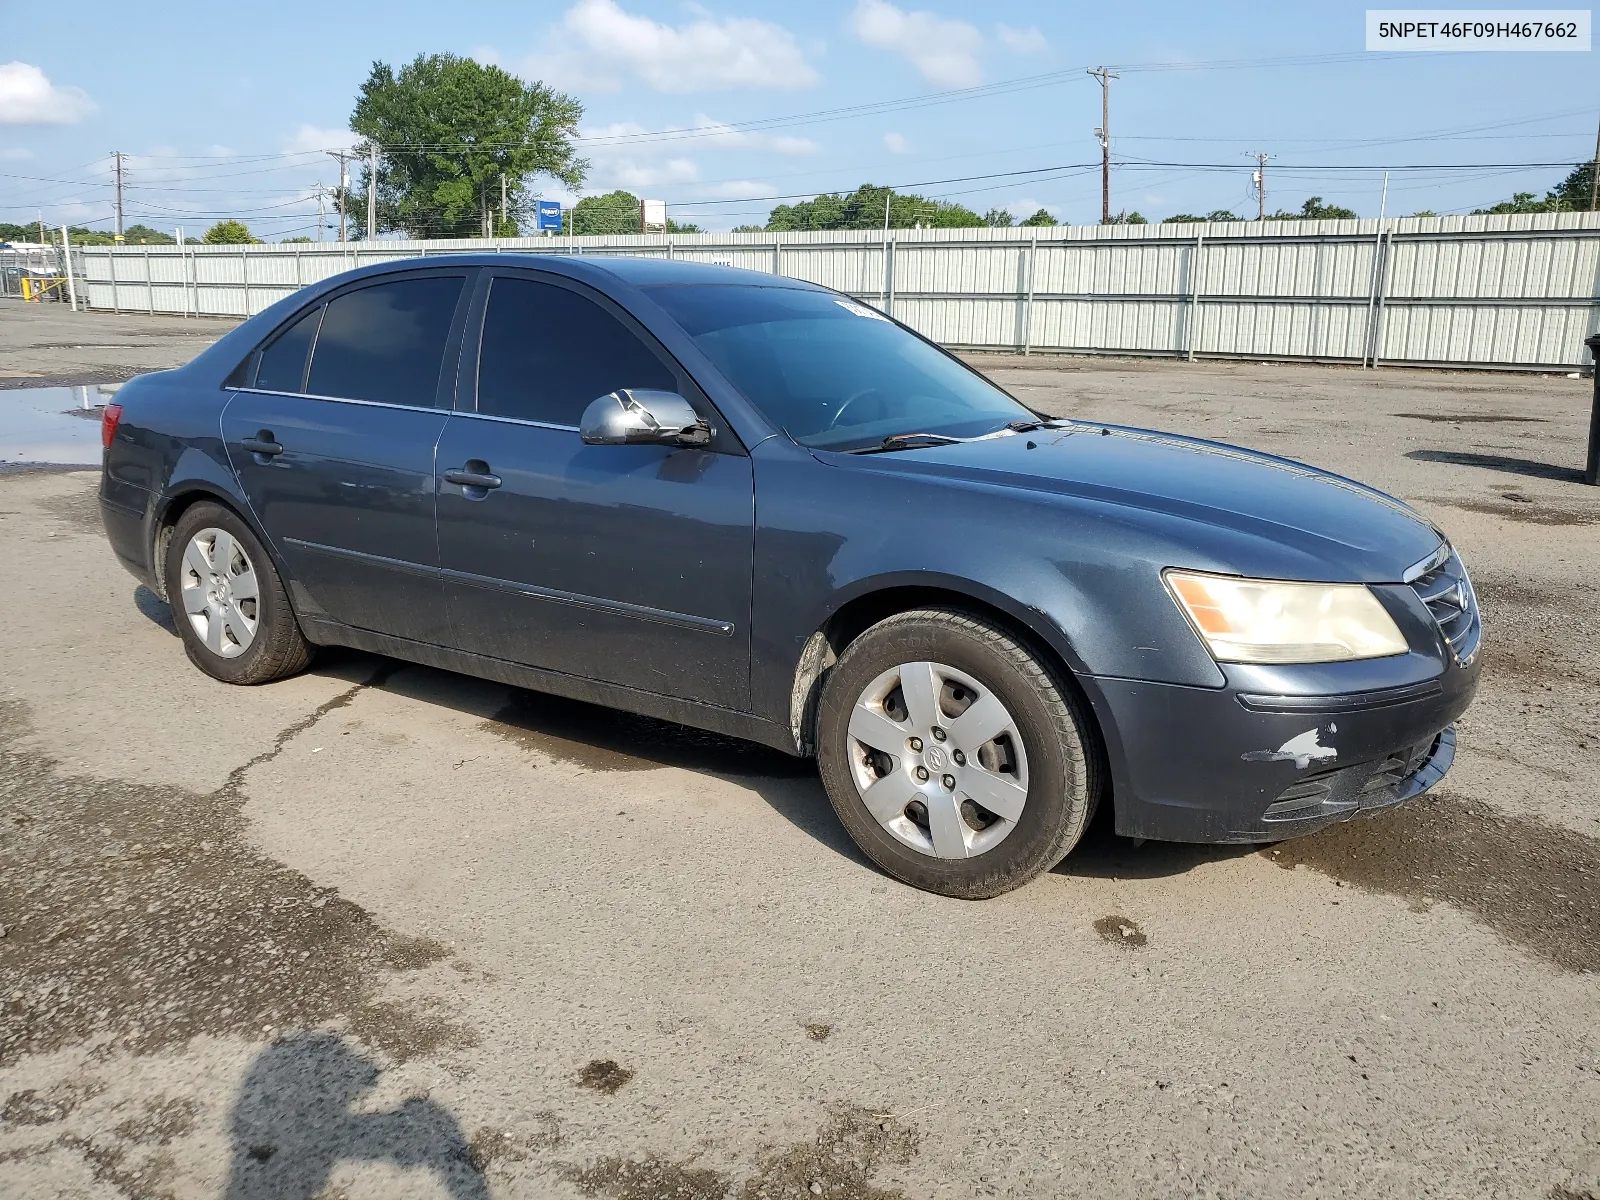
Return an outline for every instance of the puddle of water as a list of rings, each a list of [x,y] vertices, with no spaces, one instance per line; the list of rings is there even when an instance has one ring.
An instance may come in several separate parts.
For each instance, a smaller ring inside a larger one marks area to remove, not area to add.
[[[26,463],[97,466],[101,461],[99,414],[115,389],[98,386],[65,386],[56,387],[0,390],[0,467]]]

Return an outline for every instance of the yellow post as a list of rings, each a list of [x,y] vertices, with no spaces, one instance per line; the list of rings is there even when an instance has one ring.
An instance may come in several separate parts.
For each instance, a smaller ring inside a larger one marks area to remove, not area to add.
[[[22,295],[25,302],[33,302],[33,297],[31,294],[31,278],[25,274],[21,277],[21,285]]]

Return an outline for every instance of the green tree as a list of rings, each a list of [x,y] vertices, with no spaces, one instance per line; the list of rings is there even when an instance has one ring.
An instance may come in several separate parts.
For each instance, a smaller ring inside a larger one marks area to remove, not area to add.
[[[912,194],[902,194],[880,186],[863,184],[850,194],[822,194],[811,200],[791,205],[779,205],[772,210],[765,228],[769,231],[792,231],[878,229],[884,228],[886,204],[888,208],[888,225],[892,228],[934,227],[983,227],[985,219],[964,206]]]
[[[1244,219],[1229,210],[1219,209],[1202,216],[1184,213],[1171,216],[1163,219],[1162,223],[1198,223],[1209,222],[1238,221]]]
[[[1559,201],[1565,211],[1590,211],[1592,207],[1596,163],[1592,160],[1576,167],[1548,196]]]
[[[731,232],[737,233],[758,232],[765,232],[765,227],[761,225],[749,224],[734,226]]]
[[[397,72],[385,62],[375,62],[356,102],[349,128],[376,143],[380,154],[376,185],[376,212],[379,228],[404,230],[414,236],[484,236],[496,230],[503,180],[507,195],[507,225],[514,227],[531,206],[527,177],[544,174],[575,188],[581,184],[589,165],[575,154],[573,142],[583,110],[578,100],[538,82],[527,84],[500,68],[450,54],[420,55]],[[369,171],[363,171],[360,185],[347,204],[358,228],[365,210]]]
[[[1137,211],[1129,212],[1123,211],[1111,217],[1109,223],[1115,225],[1142,225],[1148,223],[1147,219]]]
[[[1022,227],[1044,227],[1055,226],[1059,224],[1056,218],[1043,208],[1041,208],[1019,223]]]
[[[1354,219],[1358,216],[1353,210],[1335,205],[1323,204],[1321,196],[1314,196],[1307,199],[1299,212],[1278,211],[1268,215],[1267,220],[1339,219]]]
[[[690,223],[679,223],[669,217],[666,226],[666,232],[690,234],[706,232],[698,224]]]
[[[125,227],[124,236],[124,244],[135,245],[175,245],[175,237],[170,234],[157,230],[146,225],[138,223]]]
[[[302,235],[298,236],[285,238],[280,239],[280,244],[309,244],[313,242],[312,237]]]
[[[640,233],[642,218],[642,200],[637,196],[624,190],[617,190],[606,194],[586,197],[579,200],[564,217],[565,231],[578,236]]]
[[[1011,213],[1007,210],[995,208],[991,208],[983,217],[984,226],[1001,228],[1012,227],[1017,223]]]
[[[1473,215],[1497,215],[1552,212],[1562,211],[1564,206],[1560,197],[1554,192],[1548,193],[1544,199],[1537,199],[1534,192],[1518,192],[1508,201],[1503,201],[1487,208],[1473,210]]]
[[[1416,218],[1439,217],[1438,213],[1432,210],[1424,209],[1408,215],[1411,217]]]
[[[244,244],[259,244],[260,240],[252,235],[246,225],[238,221],[229,219],[217,222],[204,233],[202,240],[205,244],[221,245]]]

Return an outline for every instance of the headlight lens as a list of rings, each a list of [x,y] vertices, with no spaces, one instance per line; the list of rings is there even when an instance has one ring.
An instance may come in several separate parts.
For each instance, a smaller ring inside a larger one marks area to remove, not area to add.
[[[1391,617],[1368,587],[1357,584],[1325,584],[1255,580],[1170,570],[1165,575],[1168,586],[1217,661],[1249,663],[1312,663],[1374,658],[1405,653],[1409,647]]]

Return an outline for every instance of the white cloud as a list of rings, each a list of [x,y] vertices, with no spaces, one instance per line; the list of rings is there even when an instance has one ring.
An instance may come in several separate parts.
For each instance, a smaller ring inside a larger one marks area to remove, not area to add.
[[[1001,24],[996,27],[996,38],[1006,49],[1018,54],[1037,54],[1046,52],[1049,48],[1048,41],[1039,29],[1031,26],[1025,29],[1020,29]]]
[[[347,129],[333,129],[321,128],[308,124],[302,124],[295,132],[283,139],[284,150],[293,153],[303,153],[348,148],[363,140]]]
[[[953,87],[971,86],[981,82],[982,72],[978,57],[984,46],[982,34],[972,25],[924,11],[907,12],[884,0],[860,0],[851,17],[851,28],[863,43],[904,55],[931,82]]]
[[[735,180],[709,185],[704,189],[707,195],[728,199],[747,199],[772,195],[775,190],[774,185],[768,182],[752,180]]]
[[[616,159],[597,164],[588,183],[594,191],[606,192],[620,188],[632,191],[664,185],[695,182],[700,176],[699,168],[691,158],[678,157],[655,163],[642,162],[632,159]]]
[[[898,155],[910,154],[913,148],[910,142],[903,134],[891,131],[883,135],[883,142],[886,148],[892,153]]]
[[[33,158],[33,152],[27,148],[19,147],[0,148],[0,161],[21,161]]]
[[[676,27],[625,11],[613,0],[577,0],[551,34],[546,49],[526,62],[527,72],[558,86],[611,91],[636,78],[659,92],[680,93],[748,88],[790,89],[814,85],[820,78],[791,33],[780,25],[748,17],[717,18],[699,9],[695,21]]]
[[[96,105],[84,91],[75,87],[54,85],[39,67],[18,61],[0,64],[0,124],[29,125],[52,125],[74,124],[96,110]]]

